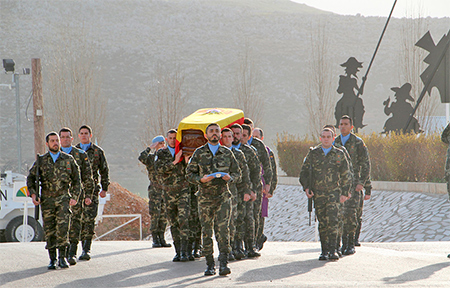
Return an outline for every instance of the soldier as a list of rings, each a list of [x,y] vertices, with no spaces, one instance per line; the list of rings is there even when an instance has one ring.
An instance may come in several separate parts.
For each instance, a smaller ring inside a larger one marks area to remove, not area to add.
[[[198,185],[199,216],[202,228],[203,244],[203,250],[206,260],[207,268],[205,272],[205,276],[215,274],[215,265],[213,255],[213,244],[212,237],[214,222],[217,221],[218,233],[219,260],[220,262],[219,275],[226,275],[232,272],[227,266],[230,241],[229,243],[230,200],[231,194],[228,185],[238,180],[241,176],[240,168],[232,152],[218,143],[221,137],[220,125],[213,123],[207,126],[205,133],[208,143],[196,149],[190,160],[186,170],[186,176],[189,182]]]
[[[164,136],[160,135],[152,138],[152,144],[143,151],[141,153],[138,159],[141,162],[146,166],[150,183],[148,187],[149,207],[149,213],[151,217],[151,225],[150,229],[153,241],[152,248],[164,247],[171,247],[171,244],[166,243],[164,236],[167,221],[166,216],[166,207],[164,199],[164,190],[155,168],[155,161],[156,151],[165,147],[165,143]]]
[[[56,132],[50,132],[46,137],[46,142],[49,152],[39,157],[39,170],[38,172],[36,161],[29,172],[27,179],[27,185],[34,205],[41,204],[46,242],[46,248],[48,251],[50,259],[50,264],[46,267],[49,269],[56,269],[56,248],[59,253],[58,267],[62,268],[69,268],[66,258],[66,249],[69,243],[68,234],[70,223],[70,206],[76,205],[79,196],[81,192],[81,186],[79,168],[72,156],[60,151],[60,138]],[[41,197],[37,198],[36,176],[39,172],[41,187]]]
[[[250,198],[244,187],[241,187],[238,183],[238,192],[240,196],[238,199],[238,220],[236,224],[237,230],[235,240],[235,257],[238,261],[246,256],[249,258],[259,257],[260,255],[255,249],[254,243],[255,237],[255,232],[254,203],[257,197],[256,191],[262,191],[261,164],[258,158],[256,150],[254,147],[247,144],[247,140],[242,138],[243,127],[238,124],[233,124],[231,128],[233,132],[233,140],[232,147],[241,150],[244,154],[249,171],[250,179]],[[244,240],[245,246],[245,255],[242,246],[242,240]]]
[[[176,135],[176,130],[172,129],[167,132],[167,142],[168,146],[158,150],[156,154],[155,167],[157,171],[165,189],[165,196],[167,214],[171,227],[171,232],[176,254],[172,262],[183,262],[195,260],[191,252],[192,243],[188,243],[190,234],[189,227],[190,203],[190,193],[189,184],[186,178],[185,168],[188,160],[187,156],[183,158],[182,151],[175,153]]]
[[[258,229],[257,228],[258,235],[255,236],[256,242],[256,247],[258,250],[262,250],[264,244],[267,240],[267,236],[263,234],[264,230],[265,217],[268,217],[268,206],[269,198],[273,197],[273,193],[276,188],[277,184],[277,167],[274,154],[272,150],[267,146],[266,147],[267,152],[268,150],[272,171],[272,178],[270,182],[270,191],[263,191],[263,196],[261,210],[261,216]],[[264,131],[260,128],[254,128],[252,136],[263,141],[264,139]]]
[[[319,260],[338,260],[339,256],[336,253],[336,247],[339,221],[338,217],[339,211],[339,204],[346,201],[352,182],[351,173],[349,169],[349,165],[343,152],[332,145],[335,135],[331,129],[326,128],[322,130],[320,137],[321,144],[310,151],[306,157],[302,166],[299,179],[308,198],[314,197],[314,204],[319,224],[319,232],[322,251]]]
[[[268,194],[270,190],[270,185],[272,177],[272,172],[269,155],[266,148],[265,144],[260,140],[252,136],[252,127],[243,123],[242,127],[243,129],[241,142],[245,142],[255,148],[260,162],[262,166],[262,175],[264,183],[263,187],[261,191],[255,191],[256,195],[256,200],[253,202],[254,208],[255,236],[255,240],[259,240],[257,236],[263,234],[259,231],[261,219],[261,210],[263,194]]]
[[[369,178],[364,186],[364,198],[361,198],[359,206],[357,208],[357,219],[358,223],[357,228],[355,234],[355,246],[361,246],[359,239],[360,234],[362,225],[362,217],[363,211],[364,201],[369,200],[371,197],[371,193],[372,187],[370,177]]]
[[[83,260],[90,261],[90,251],[93,237],[95,233],[95,219],[97,215],[99,201],[98,200],[99,195],[103,198],[105,197],[110,183],[109,174],[109,169],[103,149],[97,145],[91,142],[92,136],[92,128],[87,125],[82,125],[79,129],[79,135],[80,143],[75,146],[81,149],[87,153],[91,165],[94,184],[94,189],[92,194],[86,194],[84,203],[83,204],[81,238],[83,251],[78,260]],[[98,179],[100,175],[101,180]]]
[[[344,223],[342,239],[342,254],[347,255],[351,255],[355,253],[355,239],[358,223],[358,218],[357,211],[361,205],[361,200],[363,197],[363,192],[364,186],[368,180],[370,175],[370,161],[368,151],[366,146],[362,139],[351,133],[353,126],[352,120],[349,116],[345,115],[340,118],[339,127],[341,134],[335,140],[336,145],[341,145],[345,147],[351,159],[353,171],[353,184],[351,190],[351,197],[344,205]]]
[[[59,134],[61,141],[61,150],[66,153],[71,155],[79,166],[82,186],[81,192],[77,200],[77,204],[71,207],[72,214],[71,215],[71,224],[69,230],[69,237],[70,243],[68,251],[68,261],[70,265],[76,265],[76,258],[78,242],[80,241],[81,227],[82,207],[84,201],[86,204],[85,195],[92,195],[94,187],[94,183],[92,175],[91,166],[87,155],[83,150],[79,149],[72,145],[73,141],[72,133],[71,129],[65,127],[59,130]]]
[[[250,186],[250,178],[247,164],[243,152],[231,146],[234,139],[232,130],[229,128],[224,128],[222,131],[222,142],[224,146],[230,149],[235,157],[239,165],[241,172],[241,178],[234,183],[230,183],[229,186],[232,195],[231,200],[231,213],[229,229],[230,229],[230,245],[234,249],[230,249],[228,260],[235,260],[234,253],[240,253],[240,251],[235,251],[237,250],[234,244],[235,243],[236,227],[236,223],[238,215],[238,197],[243,197],[240,201],[245,201],[244,198],[248,201],[251,197]],[[244,192],[244,195],[239,196],[237,185],[239,185],[240,189]],[[219,235],[217,227],[217,221],[215,221],[215,235]]]

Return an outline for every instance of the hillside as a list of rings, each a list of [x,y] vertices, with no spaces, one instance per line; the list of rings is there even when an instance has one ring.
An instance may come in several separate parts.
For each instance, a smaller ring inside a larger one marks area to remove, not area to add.
[[[231,106],[231,86],[239,63],[238,59],[249,45],[261,76],[259,89],[265,98],[265,119],[259,124],[266,132],[266,142],[273,147],[277,132],[286,132],[303,135],[307,130],[304,105],[309,57],[309,38],[318,23],[324,23],[329,38],[330,56],[337,87],[339,75],[343,73],[342,63],[351,55],[364,62],[361,77],[369,62],[386,19],[382,17],[339,16],[286,0],[246,0],[126,1],[89,0],[81,1],[23,1],[1,0],[0,5],[0,57],[15,59],[17,69],[30,66],[30,58],[40,57],[44,68],[44,98],[51,93],[48,82],[52,52],[58,47],[62,31],[76,35],[83,35],[95,44],[98,65],[101,69],[101,93],[108,98],[106,132],[104,139],[99,144],[104,148],[110,166],[111,178],[134,193],[145,196],[148,180],[136,158],[142,149],[140,138],[149,104],[147,98],[149,84],[158,63],[171,67],[178,65],[186,74],[184,87],[188,94],[183,111],[185,116],[202,107]],[[365,87],[364,101],[366,108],[364,132],[380,131],[385,119],[382,103],[392,92],[389,88],[401,85],[399,78],[398,58],[401,47],[402,19],[392,19]],[[0,87],[0,170],[13,169],[16,164],[15,111],[14,91]],[[24,118],[31,88],[31,77],[21,76],[22,159],[30,166],[33,161],[33,124]],[[436,42],[450,28],[450,18],[436,19],[426,18]],[[10,83],[10,76],[0,73],[0,83]],[[45,109],[46,116],[53,112]]]

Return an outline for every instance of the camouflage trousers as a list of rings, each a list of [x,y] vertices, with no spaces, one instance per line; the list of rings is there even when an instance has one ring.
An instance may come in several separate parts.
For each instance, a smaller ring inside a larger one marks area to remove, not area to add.
[[[333,195],[322,197],[318,197],[316,195],[314,203],[316,216],[319,222],[319,229],[320,241],[328,245],[328,243],[333,243],[334,246],[336,242],[337,244],[337,239],[339,227],[339,214],[340,204],[338,195]]]
[[[254,207],[253,207],[254,227],[254,235],[255,233],[254,239],[257,240],[261,237],[262,237],[263,231],[263,220],[264,220],[261,213],[262,207],[262,193],[261,195],[256,197],[256,199],[253,203]]]
[[[44,198],[41,205],[43,220],[46,243],[46,249],[64,248],[68,246],[69,242],[69,236],[68,231],[69,231],[71,211],[69,205],[70,197],[67,195],[62,195],[64,196]]]
[[[90,205],[86,205],[84,201],[84,199],[82,203],[83,207],[82,209],[81,228],[81,237],[80,237],[82,241],[87,240],[91,240],[93,237],[95,233],[95,219],[97,215],[98,211],[98,204],[99,202],[98,197],[98,192],[94,192],[92,202]]]
[[[81,196],[80,198],[76,205],[70,207],[71,211],[72,211],[69,230],[69,237],[70,243],[77,243],[80,241],[82,226],[82,213],[84,198],[83,200]]]
[[[174,243],[179,243],[183,240],[187,240],[190,235],[189,226],[190,204],[190,199],[191,195],[190,191],[189,186],[184,187],[179,187],[175,189],[170,188],[165,191],[165,197],[166,205],[167,217],[171,226],[171,232]]]
[[[191,185],[190,192],[191,190],[190,199],[190,209],[189,224],[190,232],[189,241],[192,242],[199,241],[199,244],[201,241],[201,226],[199,218],[198,209],[198,200],[196,195],[195,194],[197,191],[197,186],[193,185]]]
[[[229,239],[229,225],[231,208],[230,195],[223,194],[223,196],[213,197],[203,195],[199,195],[198,199],[199,209],[199,217],[202,228],[203,250],[203,255],[208,256],[213,255],[213,230],[216,221],[216,227],[215,232],[220,254],[224,255],[229,253],[230,242]]]
[[[149,213],[151,218],[151,222],[150,231],[153,234],[164,233],[167,225],[166,206],[164,198],[164,190],[160,188],[159,189],[154,185],[150,184],[148,187],[149,207]]]
[[[231,196],[230,201],[230,211],[229,232],[229,241],[230,245],[229,247],[229,251],[231,251],[231,246],[235,239],[236,233],[236,221],[238,213],[237,208],[237,199],[235,196]],[[216,218],[214,221],[214,231],[217,243],[218,242],[220,242],[220,236],[218,224],[219,222],[216,214]]]
[[[250,201],[243,201],[243,194],[239,193],[241,194],[237,199],[237,208],[236,229],[235,238],[241,240],[249,241],[249,243],[253,243],[255,238],[255,226],[253,210],[254,206],[254,202]]]
[[[338,218],[339,222],[338,227],[338,240],[337,244],[340,245],[340,242],[342,238],[343,233],[344,221],[344,203],[340,203],[339,206]]]
[[[358,191],[353,191],[350,198],[346,201],[344,203],[344,213],[343,217],[344,221],[343,226],[343,237],[345,237],[350,234],[354,235],[356,231],[358,225],[357,210],[359,209],[362,196],[363,192],[362,191],[356,192]]]

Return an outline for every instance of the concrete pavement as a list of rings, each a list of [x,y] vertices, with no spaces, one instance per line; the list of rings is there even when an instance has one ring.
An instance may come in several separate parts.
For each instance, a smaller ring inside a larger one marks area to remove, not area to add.
[[[44,243],[0,243],[0,287],[182,287],[186,286],[199,287],[228,287],[234,285],[253,287],[282,287],[286,286],[301,287],[450,287],[450,260],[446,257],[450,250],[450,242],[415,242],[363,243],[355,255],[347,256],[336,262],[318,261],[319,251],[319,242],[269,242],[265,244],[261,257],[257,259],[230,262],[232,273],[226,277],[216,276],[204,277],[203,273],[205,266],[204,257],[194,262],[180,263],[172,263],[173,248],[151,248],[151,241],[95,241],[93,245],[92,260],[80,263],[68,269],[53,271],[46,270],[48,259]]]

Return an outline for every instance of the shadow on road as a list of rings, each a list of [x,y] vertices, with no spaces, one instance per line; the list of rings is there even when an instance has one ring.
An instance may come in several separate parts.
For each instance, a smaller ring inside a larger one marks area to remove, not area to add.
[[[387,277],[383,278],[383,282],[384,281],[388,284],[400,284],[413,281],[423,280],[428,278],[438,271],[447,267],[450,266],[450,262],[440,262],[442,263],[438,263],[426,266],[410,271],[406,272],[395,277]]]
[[[22,270],[14,272],[9,272],[1,274],[0,275],[0,286],[8,283],[17,281],[31,277],[35,277],[35,276],[44,274],[50,272],[54,272],[49,270],[48,270],[46,266],[42,266],[44,267],[33,268],[25,270]]]

